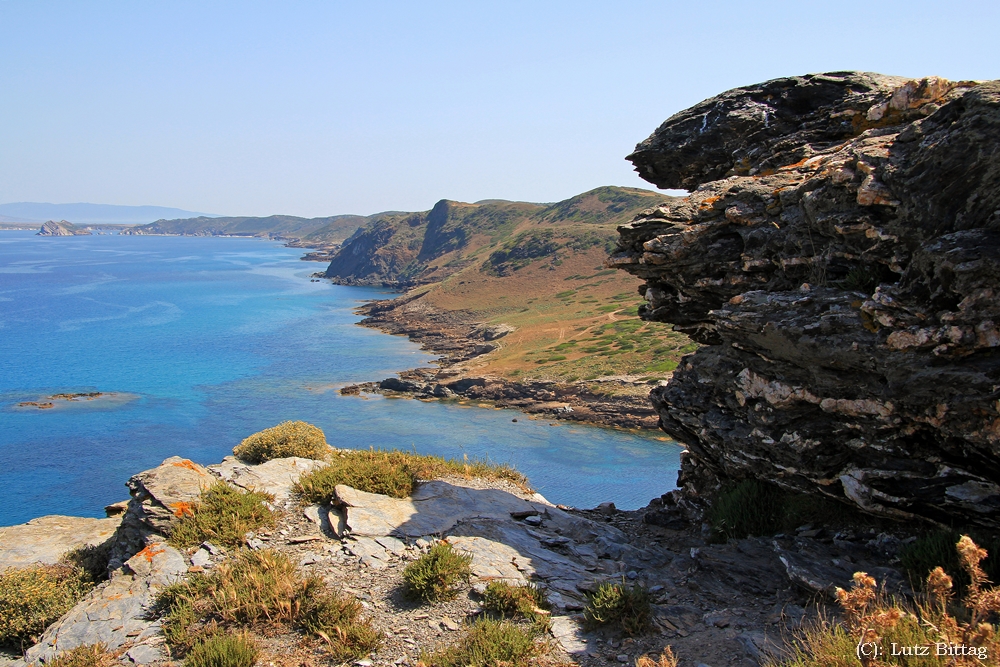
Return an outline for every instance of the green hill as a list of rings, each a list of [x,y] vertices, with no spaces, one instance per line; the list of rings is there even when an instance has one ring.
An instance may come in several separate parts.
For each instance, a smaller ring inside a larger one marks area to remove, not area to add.
[[[537,261],[561,262],[567,255],[594,247],[611,248],[616,238],[616,226],[632,219],[639,211],[669,200],[665,195],[635,188],[601,187],[555,204],[539,204],[493,200],[470,203],[441,200],[429,212],[378,214],[345,241],[330,263],[325,275],[335,281],[353,284],[423,284],[436,282],[473,264],[478,264],[481,270],[493,275],[507,275]]]
[[[265,217],[202,217],[182,219],[162,220],[130,228],[123,233],[137,235],[148,235],[241,236],[305,240],[318,244],[340,243],[367,222],[369,218],[353,215],[342,215],[309,219],[284,215],[274,215]]]

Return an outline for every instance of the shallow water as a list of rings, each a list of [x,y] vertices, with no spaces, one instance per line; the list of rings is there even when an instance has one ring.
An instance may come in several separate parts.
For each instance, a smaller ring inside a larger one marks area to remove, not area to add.
[[[402,399],[342,397],[335,390],[347,384],[387,377],[400,370],[433,363],[433,358],[405,339],[360,327],[352,310],[362,300],[393,296],[375,289],[336,286],[308,280],[323,264],[300,262],[301,251],[256,239],[101,236],[55,238],[10,231],[0,232],[0,526],[47,514],[103,516],[103,506],[127,497],[126,478],[175,454],[206,464],[219,461],[246,435],[284,420],[303,419],[324,428],[331,446],[401,448],[454,457],[485,457],[517,466],[550,501],[588,508],[609,499],[622,508],[636,508],[675,486],[680,448],[654,435],[528,419],[517,412]],[[88,391],[132,393],[135,399],[75,404],[47,410],[16,408],[16,403],[57,393]]]

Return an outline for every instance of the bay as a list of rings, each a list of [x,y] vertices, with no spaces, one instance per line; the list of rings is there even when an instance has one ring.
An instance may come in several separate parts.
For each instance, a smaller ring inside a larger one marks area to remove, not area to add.
[[[458,458],[464,455],[509,463],[528,475],[534,487],[553,502],[588,508],[608,499],[623,508],[634,508],[675,487],[680,448],[658,435],[529,419],[517,412],[412,400],[340,396],[336,389],[348,384],[387,377],[403,369],[433,364],[434,358],[406,339],[358,326],[353,310],[361,301],[395,296],[377,289],[337,286],[309,280],[324,265],[299,261],[302,251],[259,239],[125,236],[39,237],[32,232],[0,231],[0,526],[47,514],[103,516],[102,506],[128,497],[124,483],[131,475],[176,454],[204,464],[219,462],[246,435],[285,420],[302,419],[322,427],[333,447],[406,449]],[[80,401],[45,410],[18,408],[17,404],[55,393],[116,392],[119,401]]]

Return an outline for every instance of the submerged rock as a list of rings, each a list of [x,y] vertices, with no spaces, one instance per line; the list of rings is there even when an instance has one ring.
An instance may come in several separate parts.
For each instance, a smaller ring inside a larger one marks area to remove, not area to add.
[[[669,383],[650,394],[664,430],[689,447],[679,478],[689,500],[709,495],[725,480],[755,477],[798,491],[831,497],[878,515],[1000,527],[1000,169],[1000,82],[954,82],[934,77],[914,80],[851,72],[786,78],[729,91],[672,116],[630,156],[640,175],[659,186],[692,190],[685,200],[646,211],[620,230],[620,242],[609,263],[644,279],[642,318],[671,323],[706,346],[682,361]]]

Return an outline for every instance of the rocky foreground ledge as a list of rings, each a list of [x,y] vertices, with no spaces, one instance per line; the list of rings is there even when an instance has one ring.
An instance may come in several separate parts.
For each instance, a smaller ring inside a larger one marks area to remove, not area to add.
[[[506,482],[456,478],[422,481],[410,498],[397,499],[338,486],[334,505],[303,505],[291,492],[299,476],[325,463],[303,458],[282,458],[251,466],[231,457],[207,468],[175,456],[127,481],[131,497],[123,514],[106,520],[46,516],[20,526],[0,528],[0,569],[55,561],[71,550],[87,547],[103,552],[111,575],[45,632],[22,659],[0,660],[9,667],[48,662],[59,652],[100,642],[121,656],[121,664],[166,665],[172,661],[151,603],[161,589],[194,573],[210,570],[232,555],[208,542],[184,552],[165,540],[172,523],[193,505],[206,485],[221,479],[236,487],[271,492],[280,518],[275,529],[248,536],[249,549],[274,548],[289,555],[303,570],[358,598],[387,639],[364,665],[414,665],[420,653],[454,641],[463,624],[480,612],[479,594],[488,581],[531,582],[544,589],[552,606],[551,641],[563,660],[587,666],[618,664],[672,645],[686,664],[754,665],[781,653],[782,638],[814,612],[809,603],[827,598],[834,585],[846,586],[854,570],[863,569],[899,589],[900,574],[884,566],[900,542],[885,535],[839,533],[833,536],[807,526],[794,534],[710,544],[657,500],[644,510],[620,513],[610,502],[590,511],[560,507]],[[603,581],[643,583],[654,596],[654,633],[634,639],[582,630],[581,614],[587,595]],[[472,556],[474,579],[455,601],[421,606],[402,595],[402,569],[440,538]],[[264,664],[288,664],[300,649],[261,637]]]
[[[956,82],[934,77],[911,79],[864,73],[842,72],[779,79],[729,91],[672,116],[629,156],[641,176],[660,187],[691,190],[686,200],[646,211],[620,230],[619,247],[607,263],[643,278],[641,318],[671,323],[705,346],[684,360],[668,385],[654,389],[651,398],[665,430],[691,449],[682,462],[681,482],[694,505],[733,480],[756,477],[793,491],[825,496],[888,518],[1000,528],[1000,201],[1000,82]]]

